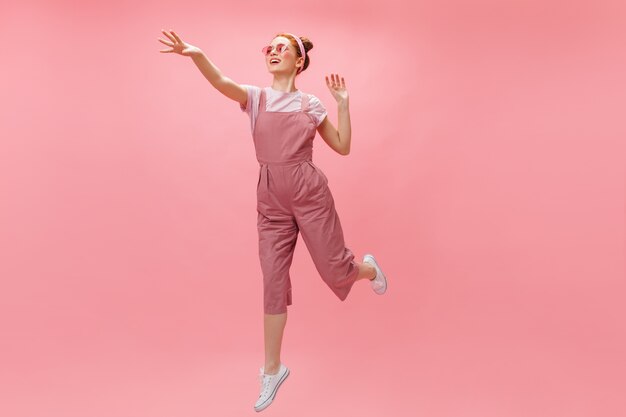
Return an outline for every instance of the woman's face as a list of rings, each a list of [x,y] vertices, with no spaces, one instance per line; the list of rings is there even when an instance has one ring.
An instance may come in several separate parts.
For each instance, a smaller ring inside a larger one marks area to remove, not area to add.
[[[285,73],[289,74],[297,70],[296,66],[296,62],[300,63],[301,58],[296,55],[298,54],[288,38],[281,36],[274,38],[270,45],[274,48],[265,58],[269,73]],[[287,47],[281,54],[276,50],[275,46],[281,43],[287,45]],[[277,59],[279,63],[272,63],[272,61]]]

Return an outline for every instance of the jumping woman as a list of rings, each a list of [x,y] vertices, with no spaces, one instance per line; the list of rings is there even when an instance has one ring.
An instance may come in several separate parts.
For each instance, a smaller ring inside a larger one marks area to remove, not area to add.
[[[157,39],[173,49],[159,51],[191,57],[201,72],[219,92],[240,104],[241,111],[249,114],[256,156],[260,166],[257,187],[257,220],[259,257],[263,278],[265,364],[259,369],[260,393],[254,408],[260,412],[272,403],[279,387],[291,371],[280,359],[281,345],[287,318],[287,306],[292,304],[292,291],[289,271],[298,235],[300,232],[316,268],[322,279],[340,300],[345,300],[356,280],[368,279],[375,293],[382,295],[387,290],[387,280],[375,258],[370,254],[365,254],[361,263],[355,261],[353,252],[345,246],[343,232],[326,176],[312,161],[313,142],[317,131],[330,148],[341,155],[348,155],[350,151],[351,133],[349,110],[349,99],[344,79],[335,74],[326,77],[326,85],[338,104],[338,130],[329,120],[324,106],[316,96],[299,91],[295,85],[296,76],[309,67],[310,59],[308,53],[314,46],[309,39],[288,33],[278,33],[262,51],[266,66],[273,79],[271,87],[262,87],[237,83],[224,75],[199,48],[182,41],[175,31],[161,31],[169,40]]]

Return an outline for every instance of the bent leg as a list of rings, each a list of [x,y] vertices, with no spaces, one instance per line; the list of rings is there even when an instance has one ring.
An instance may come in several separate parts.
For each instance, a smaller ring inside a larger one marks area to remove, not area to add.
[[[326,184],[322,184],[317,193],[312,193],[305,206],[296,210],[296,218],[300,232],[311,256],[315,266],[322,279],[341,301],[346,299],[359,273],[359,265],[354,260],[354,254],[345,244],[343,232],[340,220],[335,208],[334,200],[330,191]]]

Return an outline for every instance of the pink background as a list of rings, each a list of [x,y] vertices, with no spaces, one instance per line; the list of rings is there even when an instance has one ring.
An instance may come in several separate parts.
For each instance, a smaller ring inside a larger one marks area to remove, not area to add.
[[[258,171],[247,115],[210,85],[188,57],[161,53],[160,29],[174,29],[184,40],[203,49],[224,74],[237,82],[265,86],[272,84],[259,49],[281,30],[312,39],[311,65],[297,80],[297,87],[320,97],[336,127],[338,110],[323,78],[333,72],[344,76],[351,97],[352,151],[346,158],[335,153],[317,136],[313,157],[329,179],[347,241],[359,260],[367,251],[375,254],[389,278],[389,292],[380,298],[361,280],[345,302],[338,301],[317,274],[300,236],[293,262],[294,304],[290,309],[281,359],[293,370],[266,416],[616,416],[625,414],[625,263],[625,9],[623,1],[394,1],[238,2],[3,2],[0,11],[1,58],[0,73],[0,250],[0,415],[10,417],[251,416],[258,391],[257,372],[263,362],[262,285],[257,253],[255,188]]]

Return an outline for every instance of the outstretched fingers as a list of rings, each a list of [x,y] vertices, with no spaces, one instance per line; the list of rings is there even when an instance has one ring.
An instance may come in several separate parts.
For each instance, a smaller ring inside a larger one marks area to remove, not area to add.
[[[334,74],[331,74],[330,82],[328,76],[326,76],[326,81],[329,88],[333,88],[334,89],[336,85],[335,76]]]
[[[159,52],[164,53],[170,53],[174,52],[174,43],[169,42],[166,40],[159,38],[157,38],[158,41],[172,48],[173,49],[167,50],[159,50]],[[164,30],[162,28],[161,32],[171,40],[175,42],[175,39]]]
[[[168,46],[173,47],[174,44],[163,39],[159,38],[157,40],[162,43]]]
[[[326,79],[327,86],[330,88],[345,88],[345,81],[343,77],[340,78],[338,74],[331,74],[331,78],[330,82],[328,76],[325,77]]]
[[[175,38],[177,42],[178,43],[182,44],[183,43],[177,34],[172,30],[170,30],[172,34]]]
[[[171,41],[176,42],[176,39],[166,31],[162,29],[162,31]]]
[[[345,89],[346,87],[345,85],[345,81],[343,77],[341,77],[341,87]]]

